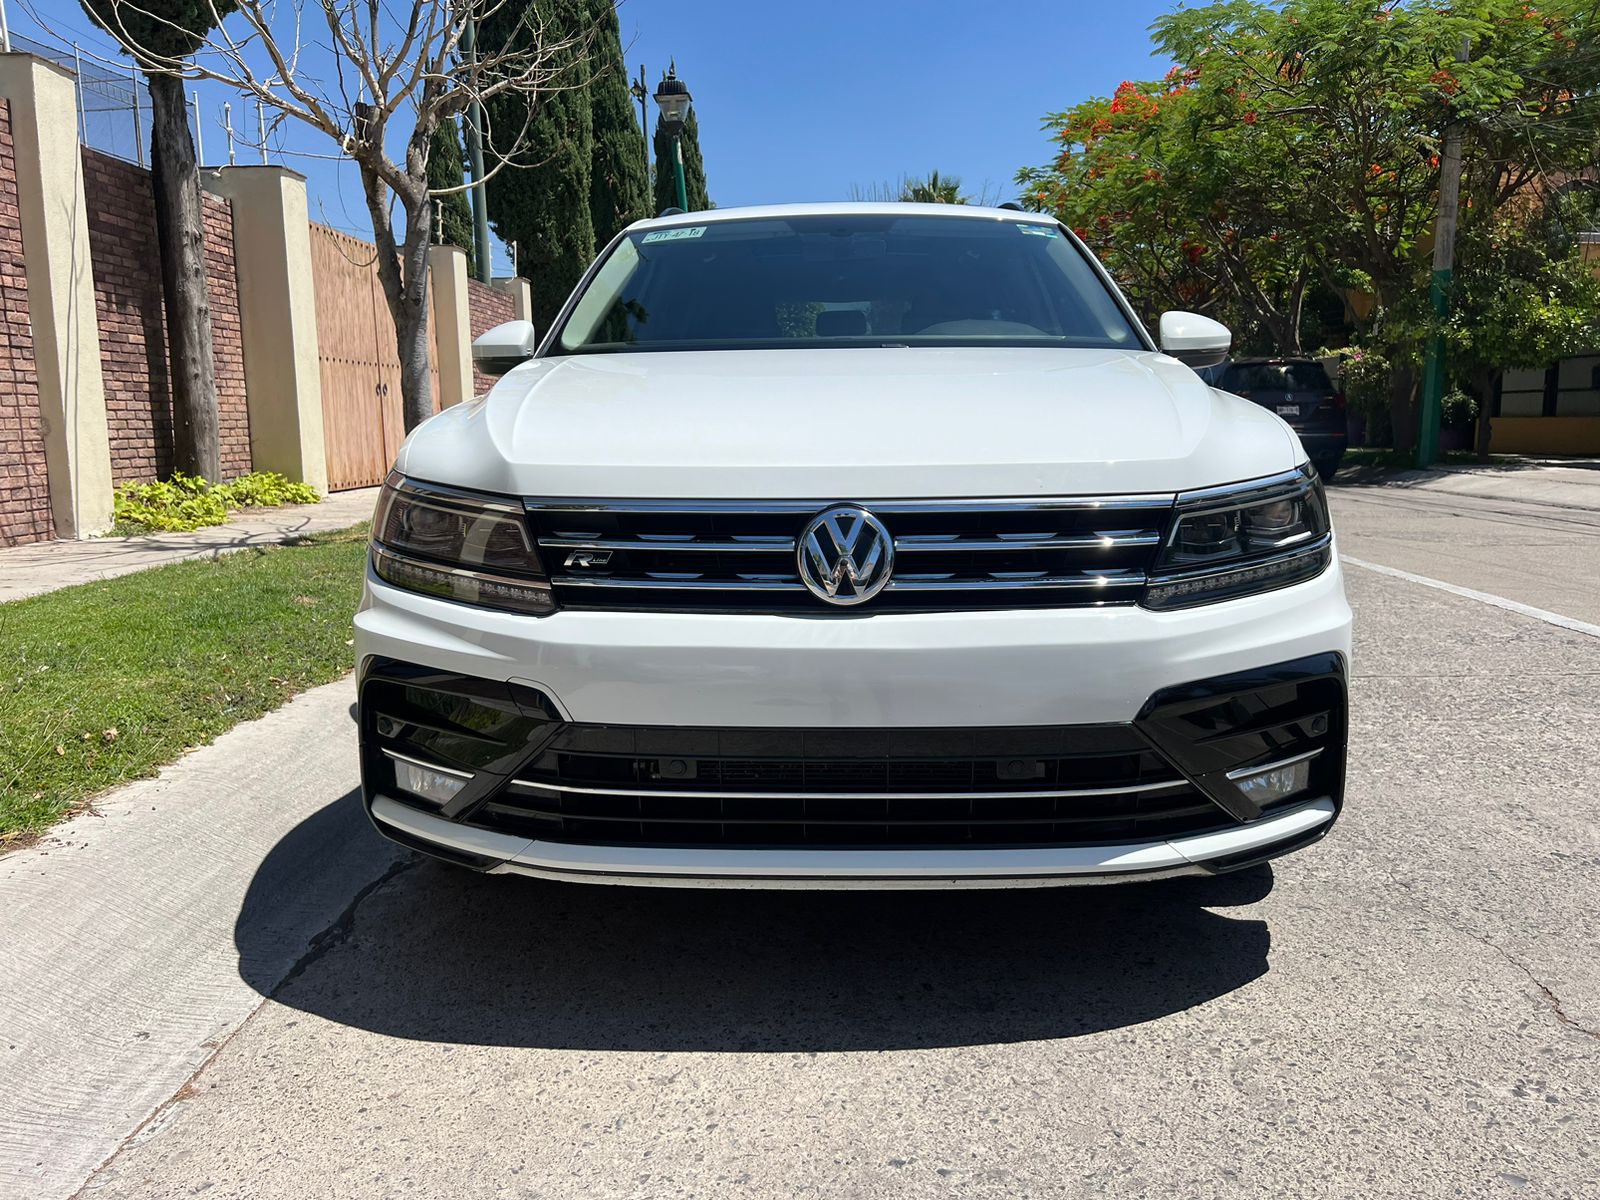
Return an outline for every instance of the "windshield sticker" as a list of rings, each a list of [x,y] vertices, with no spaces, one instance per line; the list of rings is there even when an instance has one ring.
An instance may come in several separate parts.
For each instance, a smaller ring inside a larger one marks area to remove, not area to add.
[[[1055,238],[1059,236],[1059,230],[1054,225],[1040,225],[1017,223],[1016,227],[1025,234],[1050,238]]]
[[[706,231],[706,227],[681,227],[655,231],[644,235],[641,242],[646,244],[655,242],[694,239],[701,237]]]

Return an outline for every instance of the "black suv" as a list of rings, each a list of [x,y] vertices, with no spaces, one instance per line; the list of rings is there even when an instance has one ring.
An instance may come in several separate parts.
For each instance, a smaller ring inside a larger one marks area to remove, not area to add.
[[[1319,475],[1331,480],[1347,447],[1345,395],[1334,386],[1320,361],[1306,358],[1249,358],[1232,360],[1224,366],[1207,371],[1208,381],[1215,387],[1250,400],[1277,413],[1296,431]]]

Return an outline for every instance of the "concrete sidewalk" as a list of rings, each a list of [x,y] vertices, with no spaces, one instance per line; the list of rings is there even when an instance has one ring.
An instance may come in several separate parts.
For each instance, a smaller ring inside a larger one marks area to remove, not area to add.
[[[1338,482],[1340,487],[1398,489],[1600,511],[1600,460],[1588,459],[1550,460],[1528,459],[1499,459],[1487,464],[1441,466],[1428,470],[1411,470],[1365,477],[1360,472],[1342,476]]]
[[[180,560],[216,556],[250,548],[282,543],[309,534],[345,528],[372,517],[379,488],[368,488],[331,494],[319,504],[244,511],[226,524],[186,533],[167,533],[136,537],[108,537],[77,541],[50,541],[0,551],[0,603],[124,574]]]
[[[352,680],[348,677],[303,694],[273,713],[237,727],[149,779],[115,790],[26,849],[0,857],[0,1006],[5,1031],[0,1040],[0,1197],[64,1197],[76,1193],[87,1177],[196,1072],[287,975],[358,894],[404,856],[372,831],[359,802]]]

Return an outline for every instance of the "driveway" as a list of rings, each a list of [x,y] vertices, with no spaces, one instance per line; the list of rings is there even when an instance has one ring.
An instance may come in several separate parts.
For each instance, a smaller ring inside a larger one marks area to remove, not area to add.
[[[1326,842],[1267,868],[1224,879],[1100,889],[959,894],[729,893],[587,887],[474,876],[388,850],[364,825],[354,793],[347,691],[323,690],[229,737],[64,829],[57,842],[0,860],[0,903],[21,903],[23,950],[67,990],[51,1014],[27,1008],[0,1068],[0,1088],[24,1115],[0,1119],[0,1194],[112,1197],[1217,1196],[1592,1196],[1600,1193],[1600,615],[1591,604],[1600,563],[1600,516],[1504,500],[1487,512],[1462,497],[1337,488],[1334,503],[1345,555],[1378,568],[1347,566],[1357,620],[1349,806]],[[0,976],[5,991],[38,995],[27,969]],[[108,880],[87,904],[59,881]],[[161,862],[153,873],[127,873],[130,847]],[[38,952],[47,904],[62,936]]]

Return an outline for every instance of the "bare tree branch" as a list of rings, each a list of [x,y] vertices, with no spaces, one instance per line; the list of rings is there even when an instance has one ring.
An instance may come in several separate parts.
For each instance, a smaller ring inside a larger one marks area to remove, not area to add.
[[[226,17],[205,0],[212,29],[192,56],[178,57],[141,42],[134,27],[187,33],[146,8],[150,0],[103,0],[104,23],[146,74],[222,84],[269,110],[273,129],[290,120],[317,131],[358,168],[376,246],[376,268],[397,330],[407,430],[431,413],[427,355],[427,253],[432,217],[430,198],[465,189],[429,190],[426,167],[433,133],[440,124],[501,95],[521,94],[528,114],[519,128],[495,131],[484,121],[488,169],[474,188],[504,169],[539,165],[524,162],[533,115],[542,96],[587,85],[586,65],[595,29],[552,29],[531,7],[517,19],[514,36],[469,58],[460,51],[467,28],[501,14],[511,0],[241,0]],[[329,36],[326,45],[306,39],[303,19],[317,13]],[[306,68],[301,51],[310,46],[325,49],[333,67]],[[403,236],[396,233],[396,202],[404,218]]]

